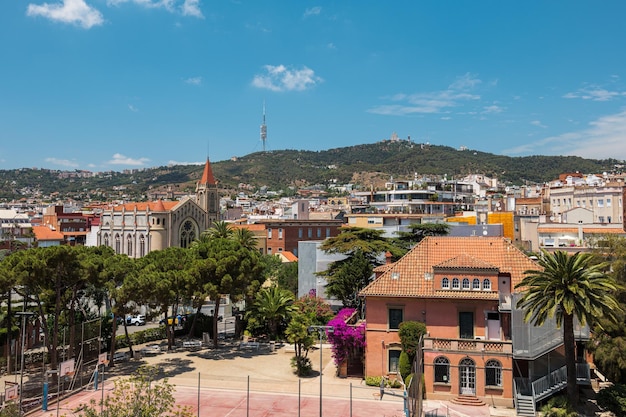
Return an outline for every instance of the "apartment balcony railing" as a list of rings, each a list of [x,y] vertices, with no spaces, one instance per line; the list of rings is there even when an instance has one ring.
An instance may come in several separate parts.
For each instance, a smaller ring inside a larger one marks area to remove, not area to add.
[[[494,353],[512,354],[512,345],[511,341],[486,340],[478,339],[454,339],[446,338],[424,337],[424,350],[433,351],[437,351],[479,353],[485,352]]]

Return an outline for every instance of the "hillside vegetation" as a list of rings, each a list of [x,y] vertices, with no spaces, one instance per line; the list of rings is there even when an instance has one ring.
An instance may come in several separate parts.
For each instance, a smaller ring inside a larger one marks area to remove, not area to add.
[[[328,183],[346,184],[375,173],[380,178],[410,179],[417,175],[446,175],[448,179],[459,178],[468,174],[484,174],[509,184],[541,183],[557,178],[559,174],[567,172],[600,173],[613,170],[622,161],[588,159],[572,156],[544,156],[510,157],[472,150],[458,150],[445,146],[425,145],[404,141],[384,141],[376,143],[318,151],[286,150],[254,153],[231,160],[212,162],[213,172],[221,188],[233,190],[241,183],[257,187],[265,186],[274,190]],[[202,172],[202,165],[181,165],[151,168],[130,174],[115,172],[88,178],[59,178],[60,171],[41,169],[0,170],[0,199],[4,201],[17,199],[27,196],[70,196],[83,200],[105,200],[122,196],[131,196],[136,199],[144,198],[149,189],[160,189],[170,186],[176,191],[192,191]]]

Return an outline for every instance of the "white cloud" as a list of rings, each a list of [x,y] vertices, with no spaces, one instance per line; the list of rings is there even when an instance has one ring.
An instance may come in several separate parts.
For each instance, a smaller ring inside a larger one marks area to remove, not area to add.
[[[198,77],[191,77],[184,80],[185,83],[195,85],[200,85],[202,82],[202,77],[200,76],[196,76]]]
[[[489,106],[485,106],[483,109],[482,114],[492,114],[501,113],[504,109],[500,106],[495,105],[491,105]]]
[[[159,9],[164,9],[173,13],[178,12],[185,16],[191,16],[201,18],[205,18],[200,9],[200,0],[107,0],[107,6],[119,6],[125,3],[132,3],[146,8]]]
[[[138,108],[137,108],[131,104],[128,104],[128,106],[129,110],[133,112],[137,112],[139,111]]]
[[[50,157],[45,159],[45,161],[53,164],[62,166],[66,167],[75,168],[79,167],[79,165],[76,161],[63,159],[53,158],[55,157]]]
[[[204,18],[199,6],[200,4],[200,0],[185,0],[182,6],[182,14],[185,16],[191,16],[200,18]]]
[[[467,73],[463,75],[458,77],[448,88],[450,90],[468,90],[472,89],[483,82],[470,73]]]
[[[459,106],[464,102],[479,100],[482,96],[469,92],[483,82],[468,73],[460,77],[445,90],[431,92],[410,94],[400,93],[384,98],[394,102],[406,102],[402,104],[387,104],[376,106],[367,110],[371,113],[385,115],[403,115],[420,113],[427,114],[444,112],[451,108]],[[492,112],[496,109],[493,107]]]
[[[323,81],[322,78],[315,75],[314,71],[305,66],[301,69],[290,69],[283,65],[274,66],[270,65],[264,66],[265,74],[259,74],[254,76],[252,83],[255,87],[278,92],[285,91],[303,91],[313,87]]]
[[[597,101],[609,101],[615,98],[619,97],[626,96],[626,92],[618,91],[610,91],[603,88],[595,87],[586,87],[574,92],[570,92],[563,95],[563,98],[572,99],[579,99]]]
[[[305,18],[311,16],[316,16],[320,14],[322,9],[321,7],[317,6],[316,7],[308,8],[305,10],[304,15]]]
[[[145,164],[150,161],[148,158],[144,158],[134,159],[126,156],[122,154],[116,153],[108,163],[114,165],[126,165],[141,166]]]
[[[102,25],[104,21],[102,14],[96,9],[86,4],[85,0],[62,0],[62,2],[54,4],[45,3],[41,5],[29,4],[26,12],[28,16],[41,16],[54,21],[78,25],[86,29],[96,26]]]
[[[567,132],[560,135],[545,138],[540,141],[526,144],[518,147],[503,151],[508,154],[526,154],[531,152],[535,154],[577,155],[586,158],[601,159],[612,158],[626,160],[626,118],[626,109],[619,113],[602,117],[589,123],[587,128],[579,131]]]
[[[183,165],[203,165],[205,164],[205,160],[204,162],[184,162],[172,160],[169,160],[167,164],[168,166]]]
[[[543,128],[547,128],[547,126],[541,123],[542,122],[538,120],[534,120],[530,122],[531,125]]]

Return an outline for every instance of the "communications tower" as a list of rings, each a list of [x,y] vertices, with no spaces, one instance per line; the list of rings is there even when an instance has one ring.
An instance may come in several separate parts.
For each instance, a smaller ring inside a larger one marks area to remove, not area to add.
[[[260,127],[260,138],[262,142],[263,148],[263,152],[267,151],[266,150],[267,130],[266,122],[265,117],[265,102],[263,102],[263,119],[262,123]]]

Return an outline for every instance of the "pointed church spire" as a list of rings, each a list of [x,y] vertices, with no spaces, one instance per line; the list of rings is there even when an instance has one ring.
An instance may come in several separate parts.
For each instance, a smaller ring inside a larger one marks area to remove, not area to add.
[[[208,184],[212,185],[216,184],[212,171],[211,165],[208,156],[207,158],[202,177],[200,181],[199,180],[199,184]]]

